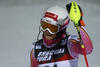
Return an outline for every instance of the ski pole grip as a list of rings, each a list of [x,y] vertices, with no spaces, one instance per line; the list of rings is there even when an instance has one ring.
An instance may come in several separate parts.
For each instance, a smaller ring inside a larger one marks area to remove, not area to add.
[[[79,8],[76,2],[71,2],[71,3],[66,5],[66,7],[68,11],[70,18],[74,23],[76,25],[77,25],[79,20],[80,20],[81,16],[81,13]]]

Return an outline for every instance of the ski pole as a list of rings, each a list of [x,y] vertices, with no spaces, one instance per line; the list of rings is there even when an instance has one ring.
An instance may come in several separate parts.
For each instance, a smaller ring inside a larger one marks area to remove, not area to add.
[[[76,2],[72,2],[70,6],[70,10],[68,10],[70,18],[74,23],[75,26],[77,30],[80,41],[82,50],[83,52],[86,63],[87,67],[89,67],[89,66],[86,55],[84,47],[81,36],[79,28],[78,24],[79,25],[78,21],[79,21],[81,17],[81,13],[79,8]],[[68,6],[67,9],[69,8]]]

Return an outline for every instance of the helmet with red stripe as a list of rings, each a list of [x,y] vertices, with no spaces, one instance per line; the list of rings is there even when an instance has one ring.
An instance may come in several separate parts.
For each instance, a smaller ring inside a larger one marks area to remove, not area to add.
[[[59,31],[61,31],[67,28],[68,25],[70,20],[69,17],[67,10],[65,8],[58,6],[54,6],[47,8],[43,14],[42,19],[41,17],[41,22],[40,22],[42,25],[42,21],[55,25],[59,25],[60,29],[59,27]]]

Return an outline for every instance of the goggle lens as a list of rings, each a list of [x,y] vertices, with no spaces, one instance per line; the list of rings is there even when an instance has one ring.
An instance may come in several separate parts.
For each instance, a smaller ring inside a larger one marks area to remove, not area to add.
[[[43,21],[42,22],[41,26],[42,25],[43,32],[44,31],[48,28],[49,28],[49,30],[53,33],[57,33],[59,30],[59,26],[54,25]]]

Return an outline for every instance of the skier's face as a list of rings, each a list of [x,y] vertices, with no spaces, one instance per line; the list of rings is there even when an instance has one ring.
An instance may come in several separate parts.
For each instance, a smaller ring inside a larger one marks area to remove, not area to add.
[[[47,30],[45,31],[43,31],[44,36],[47,40],[51,40],[55,38],[57,34],[52,34]]]

